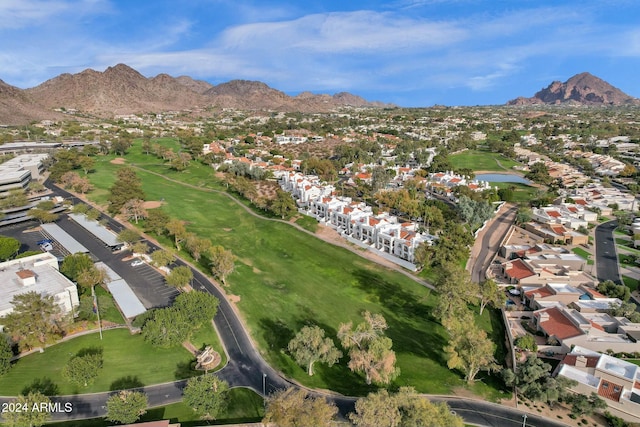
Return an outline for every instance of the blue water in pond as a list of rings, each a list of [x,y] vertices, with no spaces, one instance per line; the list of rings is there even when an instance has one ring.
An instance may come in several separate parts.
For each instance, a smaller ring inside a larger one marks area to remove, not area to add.
[[[490,173],[480,174],[475,175],[475,179],[479,181],[496,182],[505,182],[520,183],[530,185],[532,182],[519,175],[512,174]]]

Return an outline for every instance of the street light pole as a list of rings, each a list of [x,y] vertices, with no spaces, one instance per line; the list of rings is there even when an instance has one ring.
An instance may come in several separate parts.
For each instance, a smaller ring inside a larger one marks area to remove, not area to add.
[[[266,380],[267,374],[265,373],[263,373],[263,397],[267,396],[266,395]]]
[[[525,427],[526,427],[526,425],[527,415],[525,414],[523,414],[523,422],[522,426]]]

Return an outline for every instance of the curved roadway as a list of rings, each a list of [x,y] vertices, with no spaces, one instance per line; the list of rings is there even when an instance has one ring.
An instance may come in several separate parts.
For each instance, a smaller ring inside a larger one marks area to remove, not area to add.
[[[275,390],[291,386],[300,386],[286,379],[263,359],[251,340],[238,314],[234,310],[223,291],[198,270],[189,265],[194,273],[193,288],[211,293],[220,300],[218,311],[213,321],[229,361],[216,375],[225,380],[233,387],[248,387],[262,395],[271,393]],[[430,396],[432,400],[445,402],[469,424],[488,426],[523,426],[524,412],[508,407],[478,400],[444,396],[440,397]],[[59,421],[103,417],[106,413],[105,402],[113,392],[104,392],[69,396],[55,396],[50,399],[54,402],[71,403],[74,407],[70,413],[56,412],[52,414],[52,420]],[[147,395],[150,408],[181,401],[185,380],[141,388]],[[342,416],[352,411],[356,398],[334,394],[323,395],[336,403]],[[566,425],[531,414],[527,414],[526,425],[555,427]],[[108,226],[117,233],[125,227],[110,217]],[[56,192],[75,201],[81,201],[71,194],[56,187],[51,188]],[[154,242],[148,241],[152,250],[159,248]],[[12,397],[1,397],[0,402],[10,401]],[[183,260],[177,260],[176,265],[187,265]]]

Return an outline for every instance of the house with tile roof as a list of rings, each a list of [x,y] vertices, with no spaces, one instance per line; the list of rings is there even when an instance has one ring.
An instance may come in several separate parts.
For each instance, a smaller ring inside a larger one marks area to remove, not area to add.
[[[588,395],[595,393],[607,403],[607,410],[614,415],[632,422],[640,422],[640,367],[630,362],[579,346],[575,346],[570,353],[565,356],[556,371],[557,375],[574,380],[578,383],[570,388],[573,392]]]
[[[607,351],[631,353],[640,351],[640,344],[637,340],[640,336],[640,325],[631,323],[626,318],[614,318],[603,313],[582,313],[557,301],[547,303],[545,307],[533,313],[533,322],[536,329],[544,334],[547,343],[539,346],[539,351],[544,352],[548,351],[558,354],[568,354],[574,346],[578,345],[594,351],[607,352]]]

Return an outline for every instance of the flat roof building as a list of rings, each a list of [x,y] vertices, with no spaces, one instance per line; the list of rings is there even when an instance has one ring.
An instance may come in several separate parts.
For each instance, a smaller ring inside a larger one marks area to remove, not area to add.
[[[60,308],[63,314],[73,313],[79,304],[77,286],[58,271],[58,259],[52,254],[47,252],[40,254],[0,263],[0,318],[14,311],[12,301],[14,296],[30,292],[36,292],[42,295],[52,296]]]

